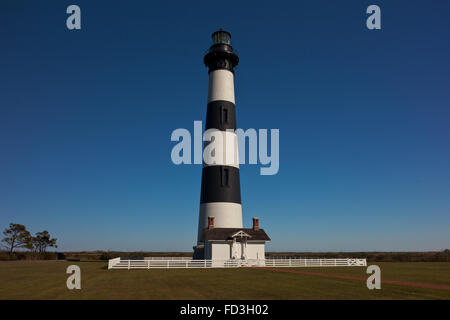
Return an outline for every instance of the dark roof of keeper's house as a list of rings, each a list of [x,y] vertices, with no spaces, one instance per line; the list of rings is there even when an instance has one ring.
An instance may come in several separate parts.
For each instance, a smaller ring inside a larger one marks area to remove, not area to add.
[[[203,234],[202,240],[232,240],[232,236],[240,231],[242,231],[251,237],[247,240],[253,241],[251,240],[262,241],[269,241],[271,240],[265,232],[264,229],[255,230],[251,228],[214,228],[212,229],[204,229]]]

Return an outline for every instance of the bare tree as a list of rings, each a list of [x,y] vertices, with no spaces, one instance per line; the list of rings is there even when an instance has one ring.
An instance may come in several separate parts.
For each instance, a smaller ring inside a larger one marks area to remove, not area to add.
[[[10,223],[9,228],[5,229],[3,233],[6,236],[2,240],[5,244],[11,255],[13,253],[14,249],[19,248],[24,248],[31,249],[33,248],[31,240],[32,239],[30,233],[24,225],[18,224]]]

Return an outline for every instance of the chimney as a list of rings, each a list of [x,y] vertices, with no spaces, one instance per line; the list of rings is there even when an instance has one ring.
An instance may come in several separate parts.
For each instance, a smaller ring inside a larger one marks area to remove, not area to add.
[[[208,230],[214,229],[214,217],[210,216],[208,218]]]
[[[253,220],[253,230],[259,230],[259,218],[254,217]]]

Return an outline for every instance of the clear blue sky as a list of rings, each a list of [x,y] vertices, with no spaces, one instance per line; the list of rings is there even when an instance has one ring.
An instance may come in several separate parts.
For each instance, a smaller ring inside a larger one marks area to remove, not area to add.
[[[275,176],[260,176],[257,166],[241,166],[241,179],[244,223],[250,227],[252,216],[258,216],[272,240],[267,250],[323,251],[328,250],[424,250],[450,248],[450,25],[448,1],[258,1],[253,3],[240,1],[29,1],[7,0],[0,3],[0,229],[5,229],[10,222],[25,224],[33,233],[46,229],[57,238],[61,250],[164,250],[190,251],[195,243],[200,195],[201,165],[175,166],[170,159],[172,131],[177,128],[192,128],[194,120],[205,120],[208,77],[201,58],[210,44],[210,34],[221,26],[232,32],[232,44],[239,51],[240,63],[236,71],[236,101],[239,128],[280,128],[280,173]],[[366,7],[377,3],[382,9],[382,31],[370,31],[365,28]],[[71,4],[80,5],[82,12],[82,31],[66,30],[66,7]]]

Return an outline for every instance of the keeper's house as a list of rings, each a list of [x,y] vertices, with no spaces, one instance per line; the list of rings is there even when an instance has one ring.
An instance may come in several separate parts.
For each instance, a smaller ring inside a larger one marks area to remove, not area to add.
[[[214,228],[214,217],[208,217],[208,227],[203,230],[202,241],[204,245],[204,260],[265,260],[265,245],[266,241],[270,241],[270,239],[263,229],[259,228],[259,218],[253,218],[253,228]]]

